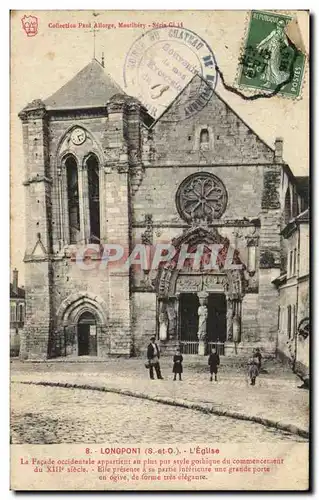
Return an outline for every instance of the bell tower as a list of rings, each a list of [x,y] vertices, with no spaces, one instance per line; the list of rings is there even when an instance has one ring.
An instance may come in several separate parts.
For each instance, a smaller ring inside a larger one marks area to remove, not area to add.
[[[52,208],[51,194],[52,180],[49,173],[49,137],[47,112],[44,103],[40,100],[34,100],[20,112],[19,116],[22,121],[23,131],[23,141],[25,164],[25,176],[24,185],[26,189],[26,209],[25,213],[26,227],[26,247],[24,260],[25,264],[26,300],[26,319],[24,332],[25,338],[24,344],[28,353],[32,353],[30,357],[41,358],[47,358],[49,343],[49,337],[51,329],[51,284],[52,272],[50,258],[52,247]],[[27,357],[27,352],[22,352],[21,357]]]

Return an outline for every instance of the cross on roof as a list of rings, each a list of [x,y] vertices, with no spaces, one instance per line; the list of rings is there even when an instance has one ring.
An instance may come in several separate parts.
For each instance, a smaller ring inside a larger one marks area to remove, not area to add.
[[[95,23],[94,23],[92,28],[88,31],[85,32],[88,32],[93,33],[93,59],[95,59],[96,49],[96,33],[100,31],[100,30],[94,27]],[[93,11],[93,16],[96,17],[101,14],[94,12]]]

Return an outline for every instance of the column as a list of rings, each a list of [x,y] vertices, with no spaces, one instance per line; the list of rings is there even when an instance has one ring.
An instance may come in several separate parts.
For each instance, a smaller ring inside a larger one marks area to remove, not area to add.
[[[238,344],[241,340],[241,301],[239,300],[235,300],[234,303],[234,308],[233,329],[233,341]]]
[[[159,340],[162,341],[166,341],[168,338],[168,324],[167,305],[165,301],[161,300],[159,302]]]
[[[78,177],[79,199],[80,221],[80,240],[81,244],[83,244],[87,243],[86,234],[85,214],[86,210],[85,198],[84,177],[84,170],[82,166],[78,166]]]
[[[228,341],[232,341],[233,339],[233,322],[234,310],[234,306],[233,302],[229,297],[227,300],[227,310],[226,317],[227,323],[226,327],[227,329],[226,336],[226,340]]]
[[[200,305],[198,309],[198,331],[197,335],[199,340],[198,353],[200,355],[205,355],[206,351],[207,333],[207,323],[208,311],[207,306],[208,292],[200,292],[196,295],[198,295]]]

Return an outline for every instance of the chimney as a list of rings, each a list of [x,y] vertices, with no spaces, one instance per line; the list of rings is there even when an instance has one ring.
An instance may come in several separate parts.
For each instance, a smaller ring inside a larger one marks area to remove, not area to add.
[[[275,143],[275,158],[274,156],[275,163],[282,163],[283,161],[283,139],[281,138],[276,138]]]
[[[18,294],[18,270],[15,268],[13,271],[13,293]]]

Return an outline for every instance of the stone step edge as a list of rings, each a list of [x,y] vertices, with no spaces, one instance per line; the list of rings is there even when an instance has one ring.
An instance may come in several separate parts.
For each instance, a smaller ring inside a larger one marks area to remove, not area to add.
[[[270,427],[303,437],[309,439],[309,431],[298,426],[280,421],[276,421],[271,419],[246,414],[225,409],[223,410],[205,405],[187,401],[167,397],[153,396],[140,392],[123,389],[108,387],[95,386],[91,384],[84,384],[42,381],[17,381],[19,380],[11,382],[28,385],[38,385],[43,386],[80,389],[114,393],[118,394],[156,402],[172,406],[176,406],[194,410],[207,414],[211,413],[220,416],[225,416],[233,419],[251,421],[265,426]]]

